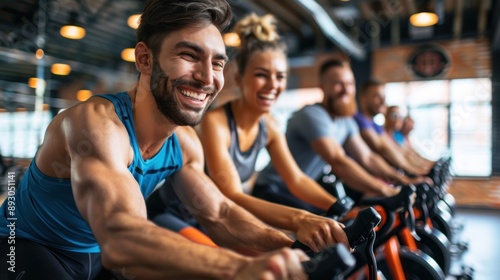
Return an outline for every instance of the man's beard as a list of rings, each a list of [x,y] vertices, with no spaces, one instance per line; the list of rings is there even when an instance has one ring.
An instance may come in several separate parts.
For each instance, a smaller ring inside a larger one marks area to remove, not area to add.
[[[335,116],[341,117],[345,117],[352,116],[356,113],[357,109],[357,105],[355,99],[351,97],[350,103],[346,104],[342,102],[336,102],[336,98],[330,98],[328,101],[328,111]]]
[[[193,81],[188,81],[180,79],[174,79],[169,82],[169,78],[161,68],[156,58],[153,58],[153,67],[150,82],[150,88],[158,109],[160,113],[177,125],[182,126],[194,126],[200,123],[202,118],[215,96],[215,89],[212,87],[203,87],[200,83]],[[182,85],[187,85],[193,88],[205,91],[205,92],[210,93],[208,97],[209,99],[205,107],[206,108],[191,107],[187,106],[189,112],[182,111],[180,102],[175,97],[175,88]]]

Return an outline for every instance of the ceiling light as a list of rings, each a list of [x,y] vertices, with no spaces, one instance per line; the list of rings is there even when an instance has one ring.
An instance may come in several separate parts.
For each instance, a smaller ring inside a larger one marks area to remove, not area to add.
[[[71,72],[71,68],[69,64],[56,63],[51,66],[51,73],[56,74],[54,75],[59,75],[63,76],[67,75]]]
[[[240,46],[241,42],[239,36],[236,32],[230,32],[223,35],[223,39],[226,46],[231,47],[236,47]]]
[[[93,95],[92,91],[88,90],[79,90],[76,96],[77,100],[82,102],[85,101]]]
[[[410,22],[413,26],[420,27],[425,27],[435,25],[439,20],[438,15],[432,12],[419,12],[421,13],[416,13],[410,16]]]
[[[45,80],[33,77],[28,79],[28,86],[32,88],[37,88],[37,86],[40,86],[45,87],[46,85],[46,84]]]
[[[134,29],[136,29],[138,28],[141,15],[142,14],[134,14],[130,16],[129,17],[127,21],[128,26]]]
[[[61,36],[66,37],[64,38],[79,40],[77,39],[82,39],[86,34],[86,33],[85,29],[77,24],[78,14],[79,13],[74,12],[70,12],[68,22],[67,24],[61,27],[60,32]]]
[[[43,49],[37,49],[35,55],[36,58],[40,60],[41,59],[44,57],[44,53]]]
[[[81,39],[85,36],[86,32],[84,28],[78,26],[72,25],[65,25],[60,29],[60,33],[63,37],[76,40]]]
[[[121,53],[121,58],[126,61],[131,62],[135,62],[135,48],[125,48]]]
[[[419,27],[425,27],[434,25],[439,22],[439,17],[436,12],[436,7],[430,4],[433,3],[429,0],[420,0],[416,2],[417,12],[411,15],[409,19],[410,23],[414,26]]]

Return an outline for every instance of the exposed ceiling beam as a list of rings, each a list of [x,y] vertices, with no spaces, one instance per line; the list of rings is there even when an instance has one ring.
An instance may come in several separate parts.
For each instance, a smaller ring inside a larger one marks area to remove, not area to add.
[[[445,10],[445,11],[449,12],[453,12],[455,8],[456,2],[456,0],[444,0]]]
[[[488,12],[491,6],[491,0],[484,0],[480,2],[479,7],[478,26],[478,34],[481,38],[485,35],[486,26],[487,22]]]
[[[492,19],[493,20],[492,29],[493,33],[492,40],[492,51],[500,51],[500,1],[495,1],[494,7],[493,11],[494,11]]]
[[[400,18],[396,16],[396,17],[393,18],[391,24],[391,41],[392,45],[399,45],[401,40],[400,41],[401,36],[400,27]]]
[[[398,1],[390,0],[391,5],[396,6],[399,12],[397,16],[400,18],[404,17],[409,15],[409,9],[405,1],[397,0]]]
[[[389,2],[388,0],[382,0],[380,1],[381,5],[383,11],[386,11],[386,13],[383,13],[387,16],[388,14],[390,18],[391,19],[396,16],[396,14],[398,11],[394,8],[392,6]]]
[[[459,38],[461,37],[463,21],[463,16],[464,0],[457,0],[455,4],[455,12],[453,26],[453,37],[455,38]]]
[[[125,73],[114,70],[100,67],[80,62],[75,61],[71,61],[66,59],[63,60],[59,58],[47,55],[44,56],[45,61],[45,65],[49,66],[55,63],[61,63],[61,62],[71,65],[72,71],[80,73],[86,74],[92,77],[97,77],[116,76]],[[21,62],[30,64],[35,65],[37,64],[37,60],[32,53],[26,52],[19,50],[9,49],[11,48],[0,47],[0,61],[5,61],[9,63],[13,64]],[[135,78],[135,73],[132,74]]]
[[[295,2],[301,5],[313,18],[326,37],[329,39],[345,52],[351,55],[355,58],[360,60],[366,58],[366,51],[361,47],[359,43],[355,42],[352,38],[348,37],[334,22],[325,10],[316,1],[312,0],[295,0]]]
[[[391,43],[393,45],[400,45],[400,18],[408,16],[407,11],[410,9],[407,7],[405,8],[406,5],[403,5],[401,1],[381,0],[381,4],[383,9],[389,11],[390,17],[390,21]]]
[[[405,0],[403,1],[405,5],[407,8],[408,14],[410,15],[415,13],[416,12],[416,8],[415,4],[413,0]]]
[[[20,105],[18,103],[34,105],[36,104],[36,96],[28,94],[10,93],[6,92],[2,92],[2,95],[0,95],[0,99],[5,103],[15,103],[16,105]],[[63,108],[68,108],[78,102],[76,101],[72,101],[64,99],[59,98],[55,98],[47,96],[43,98],[43,104],[49,104],[50,106],[62,109]]]
[[[370,7],[368,2],[360,2],[359,5],[359,9],[363,18],[368,21],[371,20],[372,16],[372,11],[371,7]]]

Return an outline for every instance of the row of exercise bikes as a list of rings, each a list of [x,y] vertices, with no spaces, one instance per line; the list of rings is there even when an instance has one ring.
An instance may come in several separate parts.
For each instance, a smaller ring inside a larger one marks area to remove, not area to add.
[[[352,251],[340,244],[334,245],[319,253],[315,253],[297,240],[292,247],[303,249],[311,258],[308,262],[302,263],[311,280],[351,279],[356,280],[439,280],[445,279],[468,280],[473,279],[473,268],[463,265],[459,273],[451,274],[452,257],[463,253],[468,247],[467,243],[460,240],[460,236],[463,226],[455,218],[455,199],[447,191],[452,179],[450,170],[451,158],[441,158],[436,163],[428,175],[434,183],[432,187],[426,184],[403,186],[399,194],[388,198],[351,199],[358,196],[333,175],[328,165],[318,183],[339,199],[325,215],[345,224],[345,230]],[[14,172],[21,178],[24,173],[24,167],[12,165],[3,173]],[[0,178],[0,188],[4,185],[4,178]]]
[[[399,194],[388,198],[374,198],[353,200],[349,197],[350,190],[331,173],[331,168],[325,167],[324,174],[319,180],[323,187],[339,199],[326,215],[344,223],[350,246],[355,249],[351,252],[341,244],[335,245],[317,255],[300,242],[295,242],[293,247],[302,249],[311,257],[311,261],[304,263],[305,270],[309,275],[309,279],[327,280],[338,279],[435,280],[449,279],[464,280],[473,279],[474,269],[463,264],[459,273],[451,274],[452,258],[468,250],[468,244],[459,239],[464,226],[455,219],[455,199],[447,191],[452,179],[450,170],[451,158],[440,158],[428,175],[434,183],[432,187],[425,183],[415,185],[403,186]]]

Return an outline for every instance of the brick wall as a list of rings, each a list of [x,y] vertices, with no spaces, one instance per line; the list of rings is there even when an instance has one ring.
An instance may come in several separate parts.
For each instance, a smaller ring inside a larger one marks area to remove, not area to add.
[[[500,177],[494,177],[486,179],[477,179],[455,178],[450,186],[449,191],[455,198],[457,205],[463,207],[472,207],[487,208],[500,209]]]
[[[491,77],[492,69],[491,61],[490,44],[489,40],[485,39],[469,39],[465,40],[454,40],[434,42],[443,49],[450,59],[450,68],[442,78],[443,79],[472,78],[485,77]],[[418,80],[413,75],[407,63],[411,54],[419,46],[413,45],[406,46],[398,46],[382,48],[373,52],[372,57],[372,74],[374,78],[386,82],[400,82]]]

